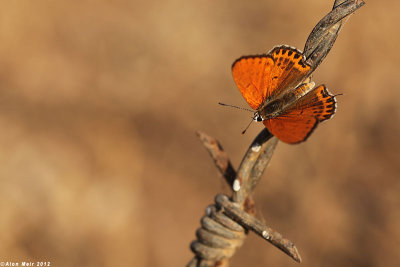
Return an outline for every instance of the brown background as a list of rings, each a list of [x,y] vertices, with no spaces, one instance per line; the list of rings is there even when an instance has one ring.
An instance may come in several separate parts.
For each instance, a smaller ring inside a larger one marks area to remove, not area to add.
[[[262,128],[261,124],[252,126],[244,137],[239,134],[249,121],[249,113],[218,106],[218,101],[246,106],[231,77],[230,65],[239,56],[266,52],[277,44],[288,44],[301,49],[311,29],[330,9],[333,1],[241,1],[235,0],[209,1],[98,1],[21,1],[1,1],[0,18],[0,169],[0,261],[51,261],[54,266],[184,266],[192,256],[189,247],[204,210],[218,192],[229,192],[194,133],[201,130],[219,139],[236,166],[253,138]],[[292,146],[280,143],[262,181],[255,192],[258,216],[296,243],[303,258],[303,266],[400,266],[400,154],[399,21],[400,2],[394,0],[370,1],[346,23],[332,51],[314,75],[316,83],[325,83],[333,93],[342,93],[336,116],[319,127],[306,143]],[[251,234],[232,260],[232,266],[299,266],[280,251]]]

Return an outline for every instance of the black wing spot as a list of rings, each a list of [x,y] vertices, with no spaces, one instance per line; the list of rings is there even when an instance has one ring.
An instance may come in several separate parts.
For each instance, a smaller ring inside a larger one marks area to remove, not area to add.
[[[321,92],[321,93],[323,96],[324,97],[330,97],[330,95],[326,89],[324,88]]]
[[[301,59],[299,62],[299,65],[301,65],[301,67],[305,68],[306,66],[306,65]]]

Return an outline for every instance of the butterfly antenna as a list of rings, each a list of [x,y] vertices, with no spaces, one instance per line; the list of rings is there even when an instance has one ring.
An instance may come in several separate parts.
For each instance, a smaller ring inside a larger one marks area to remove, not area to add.
[[[252,119],[245,129],[243,130],[241,134],[244,135],[249,127],[255,119],[257,115],[255,114],[252,118]]]
[[[251,111],[249,112],[254,112],[254,110],[249,109],[245,108],[232,105],[219,102],[218,104],[222,106],[225,106],[234,108],[242,110]]]

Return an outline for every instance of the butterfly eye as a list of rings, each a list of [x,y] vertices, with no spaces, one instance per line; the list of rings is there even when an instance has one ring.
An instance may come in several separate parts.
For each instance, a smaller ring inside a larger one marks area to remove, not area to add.
[[[254,119],[255,121],[259,122],[263,121],[263,119],[261,115],[257,113],[256,112]]]

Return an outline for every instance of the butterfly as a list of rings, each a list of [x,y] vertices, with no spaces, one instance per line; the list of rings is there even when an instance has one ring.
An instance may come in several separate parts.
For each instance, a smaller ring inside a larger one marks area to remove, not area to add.
[[[323,84],[316,87],[309,77],[311,73],[311,67],[303,55],[299,50],[284,45],[273,48],[268,54],[260,55],[244,56],[236,60],[232,66],[232,72],[233,78],[239,90],[246,101],[255,112],[253,119],[263,123],[269,131],[281,141],[291,144],[299,143],[305,141],[310,135],[319,123],[332,117],[336,110],[336,99],[334,94],[333,96]]]

